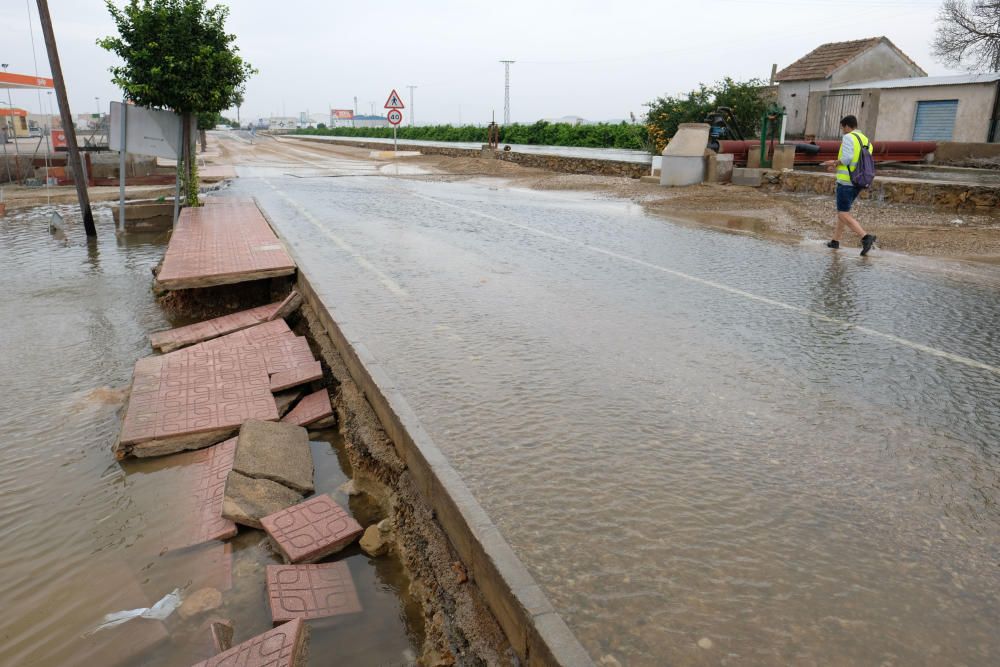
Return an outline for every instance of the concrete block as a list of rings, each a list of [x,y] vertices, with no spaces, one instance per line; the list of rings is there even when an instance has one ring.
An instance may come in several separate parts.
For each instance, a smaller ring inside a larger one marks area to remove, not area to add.
[[[663,156],[682,157],[703,157],[708,144],[710,125],[703,123],[682,123],[675,134],[670,140],[662,153]],[[664,170],[666,161],[664,160]]]
[[[658,185],[660,182],[660,175],[658,174],[656,175],[644,176],[640,177],[640,181],[645,183],[656,184]]]
[[[731,154],[712,154],[706,160],[706,166],[705,183],[729,183],[732,179],[734,164],[734,156]]]
[[[794,168],[795,148],[794,144],[787,144],[783,145],[775,145],[772,160],[772,169],[780,171]]]
[[[757,168],[734,168],[732,175],[732,184],[739,185],[757,187],[761,185],[765,170]]]
[[[293,424],[263,421],[248,421],[241,428],[233,468],[238,473],[254,478],[271,480],[304,494],[313,493],[313,462],[306,429]]]
[[[661,185],[674,187],[700,184],[704,178],[705,166],[705,158],[700,154],[696,157],[681,157],[664,155],[660,180]]]
[[[761,169],[760,154],[760,144],[751,144],[748,150],[747,168],[754,169]]]
[[[273,481],[248,477],[232,470],[227,477],[221,515],[230,521],[258,529],[262,528],[261,520],[265,517],[298,504],[303,500],[301,494]]]

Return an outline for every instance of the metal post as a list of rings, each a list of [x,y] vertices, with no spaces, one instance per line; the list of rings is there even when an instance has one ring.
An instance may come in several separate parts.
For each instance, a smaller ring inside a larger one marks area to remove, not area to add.
[[[397,125],[393,124],[393,129],[394,149],[394,153],[398,153],[397,132]]]
[[[414,89],[418,86],[410,85],[406,87],[408,87],[410,91],[410,98],[409,100],[410,104],[410,108],[409,112],[410,116],[410,120],[409,124],[412,128],[414,125],[414,114],[413,93]]]
[[[14,113],[14,108],[12,104],[12,99],[9,87],[8,90],[8,105],[10,114],[9,118],[15,149],[15,170],[18,182],[22,180],[20,171],[19,158],[20,154],[18,141],[16,117]]]
[[[183,133],[184,122],[183,115],[178,114],[181,120],[179,126],[178,147],[176,159],[175,194],[173,221],[173,225],[176,226],[178,222],[179,216],[180,180],[182,156],[183,156]],[[251,145],[253,134],[251,131]]]
[[[504,125],[506,126],[510,124],[510,65],[516,61],[510,60],[501,60],[505,67],[505,87],[504,110]]]
[[[37,0],[40,21],[55,87],[56,94],[66,139],[71,164],[76,176],[75,183],[84,225],[87,236],[97,237],[86,182],[83,177],[84,172],[73,124],[50,15],[46,0]]]
[[[119,223],[121,231],[125,232],[126,214],[125,206],[126,192],[126,174],[127,112],[128,106],[124,97],[121,106],[121,126],[120,159],[119,163],[120,171]]]

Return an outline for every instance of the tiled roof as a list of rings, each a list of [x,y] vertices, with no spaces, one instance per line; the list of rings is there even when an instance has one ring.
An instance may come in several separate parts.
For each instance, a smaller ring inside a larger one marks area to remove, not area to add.
[[[889,46],[904,60],[922,72],[918,66],[889,40],[885,36],[858,40],[823,44],[779,72],[775,77],[777,81],[790,81],[824,79],[830,76],[837,69],[868,50],[883,42]]]

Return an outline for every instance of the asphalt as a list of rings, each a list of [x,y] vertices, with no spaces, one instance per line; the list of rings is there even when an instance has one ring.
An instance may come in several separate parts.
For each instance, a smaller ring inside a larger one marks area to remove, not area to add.
[[[334,316],[365,336],[365,342],[595,660],[609,654],[625,664],[812,663],[928,662],[984,664],[1000,657],[997,634],[1000,467],[1000,273],[992,269],[883,253],[830,252],[817,242],[789,242],[673,223],[626,202],[580,193],[517,190],[494,178],[445,183],[404,169],[405,178],[391,177],[391,167],[271,141],[252,149],[243,143],[234,194],[256,196]]]

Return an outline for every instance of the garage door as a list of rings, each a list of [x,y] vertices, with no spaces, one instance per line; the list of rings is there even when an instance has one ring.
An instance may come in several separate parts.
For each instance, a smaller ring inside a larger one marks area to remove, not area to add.
[[[918,102],[913,134],[913,141],[947,141],[952,139],[958,104],[958,100],[941,100],[939,101],[922,101]]]

